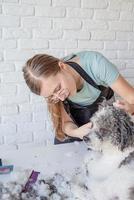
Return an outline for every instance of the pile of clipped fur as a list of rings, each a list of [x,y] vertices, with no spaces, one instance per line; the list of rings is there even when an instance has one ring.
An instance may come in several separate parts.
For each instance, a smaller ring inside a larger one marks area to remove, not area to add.
[[[7,183],[0,183],[0,200],[134,200],[134,152],[129,156],[125,157],[121,154],[117,155],[115,160],[114,156],[110,159],[108,155],[104,155],[100,152],[89,151],[86,156],[82,167],[75,170],[75,172],[71,176],[63,173],[59,174],[55,174],[50,177],[45,177],[44,175],[40,175],[36,183],[30,189],[27,193],[22,193],[22,189],[24,188],[26,181],[21,181],[18,173],[18,178],[14,181]],[[19,175],[21,176],[22,171]]]
[[[3,200],[77,200],[87,200],[90,196],[89,191],[85,184],[81,184],[77,179],[80,173],[79,169],[77,169],[75,174],[71,180],[70,180],[69,176],[65,175],[58,174],[54,174],[52,178],[47,178],[42,175],[39,175],[39,177],[36,183],[37,184],[32,185],[28,192],[24,193],[22,191],[24,187],[24,184],[20,183],[19,182],[19,175],[18,177],[18,181],[11,182],[7,183],[4,184],[0,183],[0,199]]]

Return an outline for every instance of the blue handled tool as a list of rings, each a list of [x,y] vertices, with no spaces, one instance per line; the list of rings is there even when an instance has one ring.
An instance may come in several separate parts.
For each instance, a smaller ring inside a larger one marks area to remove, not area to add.
[[[12,170],[13,172],[13,165],[2,165],[2,159],[0,159],[0,175],[3,174],[9,174]]]

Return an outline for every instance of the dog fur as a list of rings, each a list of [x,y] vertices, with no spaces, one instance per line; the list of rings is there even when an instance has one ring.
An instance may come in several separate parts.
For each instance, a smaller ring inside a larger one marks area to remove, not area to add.
[[[103,149],[103,145],[107,143],[115,148],[117,148],[122,151],[129,148],[134,147],[134,123],[132,119],[129,114],[128,114],[124,111],[109,104],[104,101],[99,107],[99,110],[95,113],[91,119],[92,124],[93,122],[93,127],[89,133],[88,135],[84,136],[84,140],[90,149],[101,150],[102,147]]]

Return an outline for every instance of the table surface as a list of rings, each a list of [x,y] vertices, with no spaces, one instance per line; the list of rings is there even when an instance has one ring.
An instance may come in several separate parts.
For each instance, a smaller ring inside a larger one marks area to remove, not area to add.
[[[14,171],[11,173],[15,173],[15,171],[19,169],[17,168],[24,169],[29,169],[33,170],[38,171],[44,174],[50,175],[56,172],[66,172],[64,171],[70,172],[77,168],[77,167],[81,166],[84,158],[84,156],[87,150],[87,148],[83,142],[76,142],[72,143],[56,145],[41,146],[31,147],[27,147],[22,149],[0,152],[0,158],[2,158],[3,164],[4,165],[8,165],[13,164],[14,166]],[[8,180],[9,179],[10,181],[10,174],[6,175],[0,175],[0,181]]]

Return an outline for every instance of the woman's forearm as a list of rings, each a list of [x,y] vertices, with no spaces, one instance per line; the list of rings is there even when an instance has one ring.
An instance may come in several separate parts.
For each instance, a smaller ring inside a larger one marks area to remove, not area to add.
[[[74,123],[71,121],[67,121],[69,122],[65,122],[63,126],[63,129],[64,133],[68,135],[69,136],[73,137],[77,137],[74,131],[75,130],[79,127]]]
[[[92,129],[93,124],[90,122],[87,123],[79,127],[76,127],[78,126],[71,121],[67,121],[69,122],[65,122],[64,125],[64,132],[68,135],[72,137],[77,137],[83,139],[83,136],[87,135],[90,131],[91,127]]]
[[[132,85],[131,86],[129,82],[120,75],[119,76],[114,83],[110,86],[114,91],[115,92],[122,98],[131,105],[132,104],[134,104],[134,87]]]

